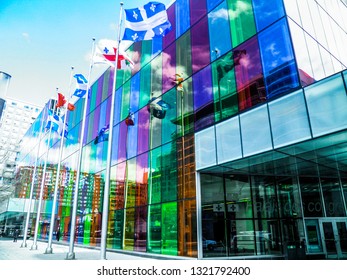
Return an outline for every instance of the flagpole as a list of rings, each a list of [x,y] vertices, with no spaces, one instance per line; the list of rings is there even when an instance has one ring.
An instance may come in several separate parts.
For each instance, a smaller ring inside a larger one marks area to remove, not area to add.
[[[120,10],[118,30],[118,36],[115,63],[112,92],[111,99],[111,108],[109,124],[109,136],[107,150],[107,162],[105,178],[105,182],[103,202],[102,215],[101,243],[100,248],[100,258],[105,261],[106,258],[107,233],[109,204],[110,180],[111,163],[112,159],[111,155],[112,151],[113,127],[114,112],[116,83],[119,52],[120,41],[121,41],[120,31],[122,20],[123,6],[123,2],[120,2]]]
[[[65,137],[65,130],[67,118],[68,107],[71,97],[71,89],[72,77],[74,73],[74,67],[71,67],[71,71],[69,85],[69,94],[68,92],[69,97],[67,103],[66,101],[66,106],[63,124],[63,129],[60,138],[60,143],[59,154],[57,170],[56,175],[56,179],[55,183],[53,200],[52,207],[49,236],[47,247],[45,253],[45,254],[49,254],[53,253],[52,245],[52,241],[53,233],[54,229],[55,215],[57,200],[57,195],[59,187],[59,181],[61,165],[62,154]],[[58,228],[59,230],[59,225]]]
[[[27,242],[26,244],[27,237],[27,233],[29,225],[30,216],[31,212],[32,201],[36,175],[37,169],[37,164],[39,156],[41,142],[42,140],[42,134],[44,119],[44,114],[42,114],[42,118],[40,126],[39,138],[39,142],[37,147],[37,151],[35,159],[34,169],[33,171],[31,185],[29,199],[29,203],[28,210],[27,212],[23,238],[23,241],[20,248],[27,247]],[[49,102],[48,105],[49,107]]]
[[[49,147],[51,139],[52,129],[52,123],[50,126],[48,137],[48,141],[46,150],[46,154],[43,171],[41,181],[40,193],[39,198],[39,202],[38,206],[37,213],[35,228],[34,239],[33,243],[31,247],[31,250],[37,250],[37,239],[39,222],[41,213],[42,201],[43,191],[45,183],[46,171],[47,164],[49,151]],[[53,111],[53,116],[55,113],[55,109],[56,101],[53,101],[53,106],[54,104]],[[58,87],[57,90],[58,92]]]
[[[84,107],[82,121],[81,133],[80,138],[78,160],[76,176],[73,203],[71,221],[70,219],[71,224],[70,231],[69,252],[67,253],[66,260],[70,260],[75,259],[74,246],[75,232],[77,212],[78,200],[78,193],[80,177],[81,169],[82,151],[84,139],[84,134],[86,120],[87,108],[87,101],[89,97],[90,83],[91,73],[93,65],[93,60],[95,49],[95,37],[92,40],[92,55],[90,63],[87,84],[87,92],[84,98]]]

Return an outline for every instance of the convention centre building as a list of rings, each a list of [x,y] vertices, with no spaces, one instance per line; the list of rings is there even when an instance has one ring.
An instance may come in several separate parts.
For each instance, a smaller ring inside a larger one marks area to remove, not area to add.
[[[132,70],[117,70],[114,108],[110,105],[115,68],[108,68],[92,85],[87,101],[86,130],[81,131],[83,98],[75,104],[76,109],[68,113],[69,132],[64,145],[55,223],[50,225],[53,190],[57,171],[60,137],[49,139],[43,125],[48,109],[44,108],[23,139],[16,177],[16,202],[28,200],[32,181],[36,179],[33,197],[36,203],[28,225],[33,234],[36,221],[36,212],[45,158],[48,157],[38,235],[39,239],[47,239],[50,226],[61,231],[61,242],[69,242],[72,208],[80,138],[84,135],[76,224],[76,244],[100,247],[108,141],[95,141],[100,130],[109,124],[110,112],[114,109],[107,242],[107,249],[112,250],[204,259],[305,259],[347,258],[347,2],[342,0],[177,0],[166,8],[173,28],[164,38],[134,42],[126,51],[135,63]],[[8,209],[0,220],[0,224],[18,219],[25,220],[25,213],[15,213]],[[40,143],[37,178],[32,178],[35,157]],[[134,118],[129,123],[129,113]]]

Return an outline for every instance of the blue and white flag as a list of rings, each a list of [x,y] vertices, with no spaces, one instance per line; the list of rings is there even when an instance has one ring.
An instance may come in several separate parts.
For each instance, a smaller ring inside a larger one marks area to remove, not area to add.
[[[65,124],[65,129],[64,126],[64,122],[62,118],[56,114],[52,113],[52,112],[50,109],[48,112],[48,117],[47,124],[45,128],[48,129],[52,129],[52,131],[57,132],[60,136],[64,135],[65,138],[67,138],[68,132],[67,128],[67,124]]]
[[[126,17],[125,22],[125,29],[123,37],[123,40],[135,41],[150,40],[155,37],[162,37],[166,35],[171,29],[171,23],[169,22],[165,6],[164,4],[157,2],[150,2],[142,7],[137,8],[133,9],[125,9],[125,13]]]
[[[74,93],[73,92],[73,96],[76,96],[80,98],[84,96],[86,94],[87,90],[88,82],[85,77],[81,74],[76,74],[75,73],[74,78],[76,78],[76,89]]]

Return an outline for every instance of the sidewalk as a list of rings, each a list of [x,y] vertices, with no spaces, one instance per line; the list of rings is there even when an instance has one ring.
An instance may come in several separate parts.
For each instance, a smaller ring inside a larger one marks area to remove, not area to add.
[[[17,242],[15,242],[12,239],[4,238],[0,238],[0,260],[65,260],[66,256],[69,251],[69,243],[53,243],[52,246],[53,254],[45,254],[47,246],[47,242],[37,241],[37,250],[31,250],[33,242],[32,238],[26,241],[27,247],[21,247],[23,240],[19,238]],[[139,260],[160,259],[164,258],[161,256],[156,256],[150,255],[146,256],[137,255],[128,253],[124,253],[112,252],[106,251],[106,260]],[[93,249],[81,247],[74,245],[75,260],[100,260],[100,249],[98,248]]]

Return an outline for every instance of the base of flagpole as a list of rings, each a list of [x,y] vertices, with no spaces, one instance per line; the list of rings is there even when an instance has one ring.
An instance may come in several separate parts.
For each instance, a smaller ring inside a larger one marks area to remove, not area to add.
[[[66,256],[66,258],[64,259],[69,260],[74,260],[75,258],[75,253],[73,252],[69,252]]]
[[[37,244],[34,244],[32,245],[30,250],[37,250],[38,248]]]
[[[53,251],[52,247],[47,247],[44,254],[52,254],[53,252]]]
[[[20,247],[21,248],[26,248],[27,247],[27,243],[25,242],[23,242]]]

